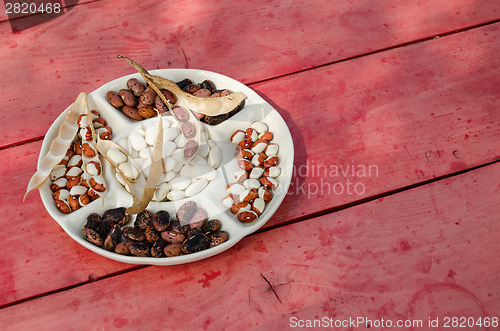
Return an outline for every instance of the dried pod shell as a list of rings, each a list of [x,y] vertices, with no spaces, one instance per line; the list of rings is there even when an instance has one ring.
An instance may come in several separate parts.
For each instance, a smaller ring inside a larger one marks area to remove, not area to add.
[[[77,121],[79,115],[86,112],[88,109],[86,93],[80,93],[80,94],[69,110],[64,121],[59,128],[58,134],[54,140],[50,144],[49,150],[45,156],[41,159],[37,170],[28,183],[27,191],[23,199],[24,200],[27,194],[32,190],[40,187],[45,181],[49,177],[50,173],[55,166],[60,163],[65,156],[72,143],[73,139],[76,135],[79,129]]]

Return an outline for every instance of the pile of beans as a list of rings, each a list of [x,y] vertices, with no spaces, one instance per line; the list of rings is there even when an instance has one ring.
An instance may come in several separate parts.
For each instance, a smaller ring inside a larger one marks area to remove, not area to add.
[[[228,233],[222,230],[220,221],[214,219],[209,220],[205,210],[198,207],[194,201],[188,201],[181,206],[177,212],[176,217],[172,218],[167,211],[161,210],[155,213],[145,210],[136,215],[133,225],[129,225],[132,216],[126,214],[126,209],[122,207],[110,209],[104,212],[102,216],[95,213],[89,215],[83,228],[82,233],[85,239],[96,246],[101,247],[109,251],[124,255],[130,255],[140,257],[170,257],[195,253],[219,245],[227,241],[229,237]]]
[[[92,110],[92,122],[87,119],[87,115],[81,115],[79,118],[79,132],[66,154],[59,164],[52,169],[49,177],[51,181],[50,189],[53,191],[53,198],[56,206],[60,212],[68,214],[88,204],[99,197],[100,193],[106,191],[105,182],[102,176],[102,166],[91,135],[90,122],[93,126],[96,134],[102,139],[111,139],[112,131],[105,120],[96,110]],[[86,169],[83,168],[85,157],[90,161],[86,165]]]
[[[274,136],[272,132],[268,131],[268,126],[262,122],[255,121],[251,123],[251,126],[245,130],[237,130],[231,135],[230,139],[236,146],[236,154],[238,166],[241,170],[235,173],[233,177],[235,181],[226,186],[228,195],[221,201],[225,207],[231,210],[232,213],[236,214],[239,220],[246,223],[255,221],[263,212],[268,202],[273,198],[272,190],[278,187],[278,182],[276,179],[281,173],[281,169],[278,167],[279,159],[278,155],[279,147],[276,143],[271,142]]]
[[[107,98],[109,103],[114,107],[120,110],[126,115],[132,119],[140,121],[146,118],[150,118],[156,116],[155,108],[161,113],[168,112],[168,108],[161,99],[151,87],[147,87],[142,83],[133,77],[127,81],[127,88],[117,91],[111,91],[107,92]],[[230,90],[218,90],[213,82],[209,80],[205,80],[201,83],[194,83],[188,78],[176,83],[183,91],[198,97],[216,97],[228,95],[232,93]],[[170,104],[173,105],[177,102],[177,98],[172,93],[164,89],[160,90]],[[204,119],[204,115],[198,114],[199,119]]]

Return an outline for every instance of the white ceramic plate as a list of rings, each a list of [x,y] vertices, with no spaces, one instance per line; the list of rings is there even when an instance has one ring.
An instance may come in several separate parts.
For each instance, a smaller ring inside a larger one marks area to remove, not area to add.
[[[187,77],[195,82],[201,82],[206,79],[212,80],[218,88],[244,92],[248,97],[244,108],[231,118],[216,126],[208,126],[211,137],[217,142],[221,150],[222,162],[217,171],[218,175],[203,191],[193,197],[173,202],[151,202],[147,208],[152,212],[167,210],[173,218],[176,211],[184,202],[192,200],[208,212],[209,219],[217,219],[221,221],[223,230],[229,233],[229,240],[221,245],[196,253],[182,256],[161,258],[125,256],[95,246],[84,239],[82,229],[88,215],[95,212],[101,215],[107,209],[118,207],[130,207],[133,199],[116,180],[110,164],[105,161],[103,174],[106,180],[109,190],[104,200],[100,199],[67,215],[60,212],[55,206],[49,180],[39,189],[42,200],[48,212],[59,224],[69,236],[83,246],[98,254],[114,260],[133,264],[172,265],[186,263],[204,259],[227,250],[243,238],[263,226],[272,216],[283,200],[290,184],[293,170],[294,151],[292,138],[286,123],[277,111],[247,86],[233,79],[213,72],[191,69],[159,69],[150,72],[177,82]],[[232,175],[238,169],[235,157],[235,147],[228,139],[235,130],[249,128],[252,121],[261,121],[267,124],[274,135],[273,142],[279,144],[279,151],[281,175],[277,178],[279,185],[273,192],[275,197],[267,204],[262,215],[255,222],[248,224],[242,223],[228,210],[222,206],[221,200],[226,194],[226,185],[232,181]],[[97,109],[113,131],[113,141],[117,142],[141,123],[130,119],[109,104],[106,98],[106,93],[111,90],[117,91],[126,87],[126,82],[132,77],[144,82],[138,73],[115,79],[89,94],[89,104],[92,109]],[[39,162],[46,153],[68,111],[69,106],[56,120],[49,129],[44,139],[40,153]],[[133,215],[131,222],[135,219]]]

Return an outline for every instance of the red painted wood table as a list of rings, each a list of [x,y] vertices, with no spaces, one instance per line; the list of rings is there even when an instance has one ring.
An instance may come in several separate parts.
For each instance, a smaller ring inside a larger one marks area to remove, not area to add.
[[[193,329],[222,330],[303,328],[374,329],[450,329],[492,330],[499,328],[500,302],[500,7],[498,0],[398,1],[207,1],[104,0],[22,1],[61,5],[59,14],[13,13],[15,0],[0,5],[0,95],[0,172],[3,184],[0,189],[0,323],[2,330],[95,330]],[[263,227],[223,253],[201,261],[175,266],[130,265],[104,258],[73,241],[49,215],[36,191],[22,201],[29,179],[35,171],[43,136],[57,117],[82,91],[90,92],[109,81],[135,71],[115,55],[124,53],[148,68],[198,68],[225,74],[249,86],[280,112],[291,132],[295,148],[294,172],[288,194],[276,213]]]

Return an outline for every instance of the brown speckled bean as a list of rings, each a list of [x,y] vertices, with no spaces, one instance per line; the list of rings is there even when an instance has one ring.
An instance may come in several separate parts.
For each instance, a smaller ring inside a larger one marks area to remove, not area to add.
[[[121,89],[119,92],[120,96],[126,106],[132,107],[136,106],[137,102],[137,101],[133,93],[126,89]]]
[[[113,107],[117,108],[121,108],[125,105],[122,100],[119,93],[114,91],[110,91],[108,92],[107,93],[107,97],[108,101]]]

